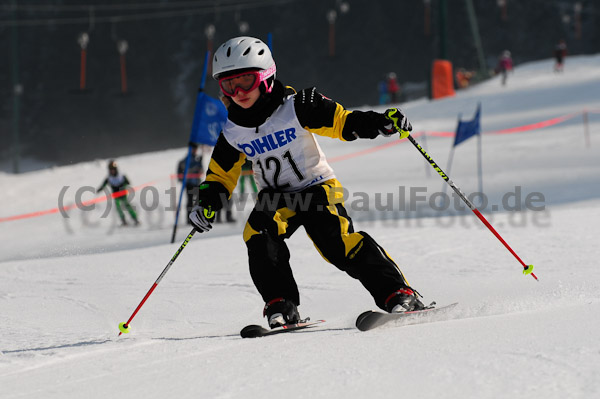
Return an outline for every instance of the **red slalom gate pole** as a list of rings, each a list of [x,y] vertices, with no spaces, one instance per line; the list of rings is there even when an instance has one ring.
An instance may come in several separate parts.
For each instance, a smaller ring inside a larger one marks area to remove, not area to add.
[[[85,90],[86,86],[86,49],[82,48],[81,51],[80,73],[80,90]]]
[[[126,63],[125,56],[123,53],[120,57],[121,77],[121,90],[122,94],[126,94],[127,92],[127,84]]]
[[[188,235],[184,241],[175,253],[167,265],[156,280],[151,287],[130,317],[126,322],[119,324],[119,329],[120,331],[119,336],[123,333],[129,333],[129,325],[130,323],[141,308],[152,293],[173,264],[179,255],[189,242],[192,238],[195,233],[196,229],[193,229]]]
[[[120,61],[121,83],[121,94],[123,95],[127,94],[127,85],[126,62],[126,54],[129,46],[127,40],[117,40],[117,49],[120,56]]]
[[[411,135],[408,135],[408,139],[421,153],[434,169],[450,186],[454,191],[483,223],[500,241],[520,263],[524,267],[523,274],[530,274],[536,281],[538,280],[537,276],[533,273],[533,265],[526,265],[516,253],[500,235],[487,220],[462,192],[442,170],[431,157],[416,141]]]

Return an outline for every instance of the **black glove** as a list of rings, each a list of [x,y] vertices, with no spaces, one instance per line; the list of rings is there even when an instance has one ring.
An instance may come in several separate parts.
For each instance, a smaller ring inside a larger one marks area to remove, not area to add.
[[[379,131],[381,135],[388,137],[395,133],[399,133],[401,139],[407,138],[412,130],[412,126],[406,117],[399,108],[392,108],[385,111],[384,114],[387,123],[380,127]]]
[[[198,205],[193,208],[189,216],[189,220],[197,231],[201,233],[209,231],[212,227],[212,223],[215,218],[215,213],[210,207],[206,208]]]

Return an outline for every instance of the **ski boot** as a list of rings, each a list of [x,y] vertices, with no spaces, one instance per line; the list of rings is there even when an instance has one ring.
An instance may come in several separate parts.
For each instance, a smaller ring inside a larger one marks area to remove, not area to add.
[[[270,328],[280,327],[287,324],[294,324],[300,322],[300,316],[296,304],[289,300],[286,300],[282,298],[276,298],[266,303],[264,308],[263,315],[267,317],[268,323]]]
[[[425,305],[419,300],[415,291],[407,287],[408,288],[403,288],[396,291],[389,296],[385,302],[387,312],[392,313],[398,313],[412,311],[416,311],[424,309]]]

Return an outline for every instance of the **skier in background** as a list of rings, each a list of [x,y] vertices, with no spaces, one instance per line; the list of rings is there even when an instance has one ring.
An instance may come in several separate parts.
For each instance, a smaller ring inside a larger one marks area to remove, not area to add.
[[[248,180],[251,187],[252,193],[258,193],[258,188],[255,181],[254,176],[252,169],[252,162],[246,158],[246,162],[241,166],[241,172],[239,180],[239,190],[240,194],[244,194],[246,191],[246,180]],[[236,221],[232,215],[232,204],[230,199],[224,206],[226,213],[226,221],[229,223],[235,223]],[[223,212],[216,212],[216,223],[221,223],[221,215]]]
[[[384,75],[382,79],[378,82],[378,101],[379,105],[383,105],[387,104],[389,100],[388,89],[387,77]]]
[[[221,211],[216,212],[216,216],[215,221],[217,223],[222,223],[222,215],[224,211],[225,213],[225,222],[228,223],[234,223],[237,221],[233,218],[232,209],[232,203],[230,199],[223,204],[223,207]]]
[[[554,50],[554,56],[555,60],[554,71],[555,73],[559,73],[564,71],[564,60],[567,54],[567,46],[565,40],[561,39],[556,46]]]
[[[513,67],[513,62],[511,56],[511,52],[505,49],[501,55],[498,63],[497,72],[502,75],[501,82],[502,85],[505,86],[507,81],[508,72],[512,71]]]
[[[468,88],[470,84],[470,80],[472,79],[474,75],[472,71],[469,71],[464,68],[459,68],[457,71],[455,76],[457,85],[459,89],[463,89]]]
[[[240,193],[243,194],[245,193],[245,180],[249,181],[252,188],[252,192],[257,193],[258,190],[252,169],[252,163],[248,158],[242,166],[242,170],[239,182],[240,188]]]
[[[400,90],[399,85],[397,81],[397,77],[395,73],[394,72],[390,72],[388,76],[387,85],[388,96],[388,100],[390,104],[396,103],[398,100],[398,95]]]
[[[405,138],[412,127],[400,110],[393,108],[381,113],[370,111],[348,111],[339,104],[325,97],[312,88],[298,92],[275,79],[276,67],[268,46],[258,39],[239,36],[219,46],[213,57],[213,76],[219,83],[228,111],[228,119],[213,151],[205,181],[200,185],[199,204],[189,217],[197,231],[206,232],[211,229],[215,211],[221,209],[234,190],[245,162],[250,159],[261,190],[244,229],[243,238],[247,247],[251,277],[265,304],[263,312],[271,328],[300,321],[300,294],[290,266],[290,254],[285,241],[302,225],[323,258],[362,283],[372,296],[377,306],[389,312],[400,312],[423,309],[424,305],[418,298],[418,293],[410,287],[397,265],[383,248],[366,232],[356,231],[343,203],[343,189],[315,139],[314,134],[346,141],[369,139],[401,133]],[[371,170],[372,174],[381,174],[382,170]]]
[[[118,170],[116,161],[110,159],[108,166],[109,175],[103,182],[100,187],[97,188],[96,193],[98,193],[103,190],[106,185],[110,185],[113,193],[122,192],[119,196],[113,198],[114,200],[121,223],[122,226],[127,226],[128,224],[125,218],[122,207],[124,206],[133,220],[135,226],[139,226],[139,223],[136,212],[128,201],[127,196],[127,189],[130,185],[128,178],[124,175],[120,174]]]
[[[198,155],[198,145],[194,143],[190,143],[191,151],[191,156],[185,183],[186,194],[187,200],[186,205],[188,221],[190,225],[189,216],[195,203],[195,199],[197,195],[199,185],[204,173],[202,162],[202,155]],[[177,171],[177,177],[179,182],[183,182],[185,167],[187,160],[187,156],[178,162]]]

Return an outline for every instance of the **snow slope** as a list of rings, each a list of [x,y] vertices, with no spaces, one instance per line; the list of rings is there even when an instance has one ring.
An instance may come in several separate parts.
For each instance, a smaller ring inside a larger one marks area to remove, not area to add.
[[[452,208],[437,211],[429,199],[444,186],[437,173],[429,173],[422,157],[410,143],[383,139],[346,143],[319,138],[348,194],[346,204],[358,230],[367,230],[387,250],[427,301],[460,304],[445,320],[427,324],[381,329],[362,334],[352,326],[357,315],[375,304],[360,284],[324,261],[301,230],[289,240],[293,267],[301,292],[301,315],[328,320],[315,330],[245,341],[237,334],[244,325],[261,323],[262,302],[250,279],[241,231],[251,203],[240,206],[235,225],[217,225],[210,234],[195,236],[131,324],[132,333],[117,338],[119,322],[126,321],[188,233],[187,225],[180,225],[175,245],[170,243],[172,217],[169,176],[185,150],[143,154],[119,159],[121,168],[135,185],[153,182],[155,190],[138,191],[132,202],[140,209],[141,228],[117,228],[113,210],[103,219],[104,203],[89,211],[71,210],[66,219],[58,213],[0,223],[0,398],[106,398],[118,395],[130,398],[412,398],[595,398],[600,394],[600,297],[597,238],[600,234],[600,114],[590,114],[591,147],[587,147],[580,115],[552,127],[515,134],[483,134],[483,189],[489,201],[484,214],[525,262],[534,264],[540,281],[521,274],[522,267],[473,214]],[[433,102],[419,101],[402,105],[417,130],[452,131],[459,113],[469,118],[481,101],[483,131],[511,128],[600,107],[600,56],[569,57],[564,75],[553,75],[551,59],[518,67],[503,89],[496,78],[446,99]],[[3,193],[0,218],[58,207],[60,191],[66,191],[62,204],[73,203],[78,188],[99,185],[105,174],[105,160],[17,175],[0,174]],[[449,176],[467,194],[478,190],[475,138],[458,146]],[[451,137],[416,138],[446,171]],[[542,194],[544,210],[511,211],[507,207],[524,206],[527,194]],[[381,210],[389,193],[393,199],[394,209]],[[409,201],[410,189],[416,187],[419,200]],[[415,204],[414,210],[401,210],[401,204]],[[368,197],[368,210],[356,199]],[[389,146],[361,154],[385,143]],[[87,191],[82,200],[95,197]]]

